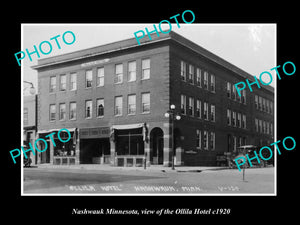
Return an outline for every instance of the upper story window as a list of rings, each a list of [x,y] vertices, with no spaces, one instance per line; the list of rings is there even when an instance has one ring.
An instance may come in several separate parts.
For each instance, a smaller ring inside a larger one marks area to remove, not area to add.
[[[186,96],[185,95],[181,95],[181,114],[186,115]]]
[[[66,75],[60,75],[60,91],[66,91]]]
[[[50,85],[49,92],[54,92],[56,88],[56,76],[51,76],[50,79]]]
[[[206,90],[208,90],[208,72],[206,71],[204,71],[204,78],[203,83],[205,91]]]
[[[215,81],[215,75],[211,74],[210,79],[211,77],[211,83],[210,84],[212,93],[213,91],[214,93],[216,89],[215,88],[215,84],[216,86]]]
[[[227,97],[230,98],[231,98],[231,83],[229,82],[227,82]]]
[[[189,97],[189,114],[190,116],[194,116],[194,98],[193,97]]]
[[[97,99],[97,107],[96,105],[97,109],[97,117],[103,117],[104,115],[104,100],[102,97],[101,99]]]
[[[142,113],[150,113],[150,93],[142,93]]]
[[[88,100],[84,103],[86,103],[85,106],[85,118],[92,118],[92,100]]]
[[[104,67],[100,67],[102,68],[98,68],[97,71],[97,85],[98,87],[103,86],[104,86]]]
[[[51,121],[55,121],[56,117],[56,105],[55,104],[51,104],[49,107],[49,112],[50,110],[49,115],[49,120]]]
[[[201,69],[197,68],[196,71],[196,85],[199,87],[201,87]]]
[[[204,108],[203,115],[205,120],[206,120],[210,119],[207,117],[209,117],[208,112],[208,103],[206,102],[204,102]]]
[[[115,113],[114,112],[115,116],[121,116],[122,114],[123,101],[123,97],[121,96],[117,96],[119,97],[115,97],[115,111],[114,109]]]
[[[28,109],[26,106],[23,110],[23,123],[24,125],[28,125]]]
[[[183,61],[181,61],[181,71],[180,76],[181,74],[181,80],[186,81],[186,63]]]
[[[136,61],[131,61],[133,62],[129,62],[128,65],[128,82],[135,81],[136,79]]]
[[[196,104],[196,116],[199,118],[201,118],[201,101],[197,99]]]
[[[215,105],[211,105],[211,112],[210,110],[211,116],[211,121],[214,122],[215,122]]]
[[[91,88],[92,86],[92,70],[87,70],[85,74],[86,85],[84,86],[87,88]]]
[[[70,76],[70,90],[76,90],[77,88],[77,74],[75,73],[71,73]]]
[[[190,64],[189,67],[189,82],[190,84],[194,84],[194,66]]]
[[[229,125],[230,127],[231,123],[231,110],[229,109],[227,109],[227,125]]]
[[[115,81],[114,79],[115,84],[122,83],[123,81],[123,64],[116,64],[115,67]]]
[[[128,114],[131,115],[135,115],[136,113],[136,95],[128,95]]]
[[[150,79],[150,59],[143,59],[142,62],[142,80],[146,79]]]
[[[65,120],[66,118],[66,104],[65,103],[61,103],[60,105],[59,103],[59,119],[61,120]]]
[[[70,120],[75,120],[76,118],[76,113],[77,115],[76,110],[77,107],[76,102],[72,102],[70,103],[70,107],[69,114],[70,112],[69,116]]]

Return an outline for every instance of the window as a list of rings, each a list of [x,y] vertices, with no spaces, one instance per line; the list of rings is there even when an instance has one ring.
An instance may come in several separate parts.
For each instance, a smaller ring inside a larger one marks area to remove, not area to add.
[[[66,91],[66,75],[60,75],[60,91]]]
[[[211,121],[214,122],[215,122],[215,105],[211,105],[211,112],[210,110],[211,116]]]
[[[270,112],[272,116],[273,114],[273,103],[274,102],[270,101]]]
[[[181,61],[181,79],[184,81],[186,81],[186,63],[183,61]]]
[[[85,103],[85,118],[92,118],[92,101],[91,100],[87,100]]]
[[[54,92],[56,88],[56,76],[51,76],[50,79],[50,87],[49,92]]]
[[[231,83],[229,82],[227,82],[227,97],[230,98],[231,98]]]
[[[102,98],[98,99],[97,100],[97,107],[96,105],[97,109],[97,117],[103,117],[104,115],[104,99]]]
[[[208,131],[204,131],[203,134],[203,148],[206,150],[208,150]]]
[[[92,87],[92,70],[87,70],[85,74],[86,82],[86,86],[84,87],[88,88]]]
[[[208,103],[206,102],[204,102],[204,110],[203,115],[205,120],[208,120]]]
[[[69,111],[70,115],[69,116],[70,120],[76,120],[76,106],[77,108],[76,102],[71,102],[70,105],[70,110]]]
[[[255,131],[258,132],[259,132],[259,123],[257,118],[255,118]]]
[[[129,115],[133,115],[136,114],[136,95],[128,95],[128,113]]]
[[[190,97],[189,98],[189,114],[190,116],[194,116],[194,98]]]
[[[199,118],[201,118],[201,101],[197,99],[196,104],[196,116]]]
[[[146,59],[142,60],[142,80],[146,79],[150,79],[150,59]]]
[[[262,133],[262,120],[259,120],[259,132]]]
[[[115,67],[115,78],[114,82],[115,84],[122,83],[123,81],[123,64],[116,64]]]
[[[61,120],[65,120],[66,118],[66,107],[65,103],[61,103],[60,105],[59,103],[59,119]]]
[[[96,82],[98,87],[103,86],[104,86],[104,67],[100,67],[102,68],[98,68],[97,71],[97,80]]]
[[[181,95],[181,114],[186,115],[186,96],[185,95]]]
[[[23,110],[23,123],[24,125],[28,125],[28,109],[26,106]]]
[[[142,93],[142,113],[150,113],[150,93]]]
[[[229,125],[230,127],[231,123],[231,110],[227,109],[227,125]]]
[[[258,97],[259,96],[255,95],[255,108],[258,109],[259,109],[258,102]]]
[[[204,71],[204,89],[208,90],[208,72],[206,71]]]
[[[270,135],[273,135],[273,123],[270,123]]]
[[[189,82],[190,84],[194,84],[194,66],[193,65],[189,65]]]
[[[262,111],[264,111],[265,113],[266,109],[265,104],[266,106],[265,98],[262,98]]]
[[[266,112],[269,113],[270,112],[269,109],[269,101],[270,100],[266,99]]]
[[[56,105],[55,104],[51,104],[50,107],[50,111],[49,109],[50,113],[50,121],[55,121],[56,117],[55,119],[56,115]]]
[[[196,85],[199,87],[201,87],[201,71],[198,67],[196,70]]]
[[[237,150],[237,137],[235,136],[233,136],[233,149],[234,147],[233,151],[236,152]]]
[[[128,82],[135,81],[136,79],[136,61],[131,61],[133,62],[129,62],[128,65]]]
[[[196,148],[201,149],[201,131],[200,130],[196,130]]]
[[[269,128],[269,122],[266,122],[266,134],[269,134],[270,129]]]
[[[262,131],[265,135],[266,129],[266,124],[264,120],[262,126],[263,124],[263,131]]]
[[[70,76],[70,90],[76,90],[77,88],[77,74],[75,73],[71,73]]]
[[[246,129],[246,116],[244,113],[242,116],[242,128],[245,129]]]
[[[237,113],[237,127],[241,128],[241,113]]]
[[[211,86],[210,84],[211,88],[211,92],[215,92],[215,75],[211,74],[210,79],[211,77]]]
[[[241,102],[244,104],[246,104],[246,91],[244,88],[242,91]]]
[[[259,101],[259,110],[262,110],[262,97],[259,96],[258,101],[259,99],[258,103]]]
[[[232,112],[232,124],[235,128],[236,124],[236,112]]]
[[[115,97],[115,115],[117,116],[121,116],[122,114],[123,99],[122,96],[117,96],[119,97]]]
[[[232,85],[232,99],[235,100],[236,100],[236,89],[234,85]]]
[[[215,132],[210,132],[210,148],[211,150],[215,150]]]

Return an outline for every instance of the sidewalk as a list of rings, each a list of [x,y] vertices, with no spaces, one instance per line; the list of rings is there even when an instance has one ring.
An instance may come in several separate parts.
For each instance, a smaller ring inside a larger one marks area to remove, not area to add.
[[[152,165],[144,169],[144,167],[120,167],[108,165],[98,164],[90,164],[68,165],[62,165],[44,164],[40,164],[36,166],[32,166],[33,170],[35,168],[40,168],[40,169],[44,168],[53,169],[57,168],[58,169],[66,169],[91,170],[112,171],[143,171],[148,172],[146,171],[159,172],[164,172],[168,173],[173,172],[200,172],[210,170],[219,170],[230,169],[227,167],[222,167],[212,166],[208,167],[200,166],[175,166],[175,171],[174,169],[173,171],[171,167],[165,167],[161,165]]]

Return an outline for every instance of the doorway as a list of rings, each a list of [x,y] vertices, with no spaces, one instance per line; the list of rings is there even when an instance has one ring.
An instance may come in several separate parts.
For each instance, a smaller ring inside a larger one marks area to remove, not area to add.
[[[155,165],[158,164],[163,164],[163,152],[164,146],[163,131],[161,128],[157,127],[155,128],[153,128],[150,133],[150,162]]]

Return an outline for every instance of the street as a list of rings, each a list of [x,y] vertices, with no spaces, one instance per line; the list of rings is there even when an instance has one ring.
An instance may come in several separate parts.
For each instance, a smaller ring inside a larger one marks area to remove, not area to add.
[[[246,169],[245,176],[245,180],[243,181],[242,173],[235,169],[209,170],[192,170],[186,171],[178,169],[174,171],[169,168],[143,170],[143,169],[110,168],[103,170],[99,169],[61,168],[24,168],[24,194],[104,194],[114,195],[133,194],[137,195],[142,194],[162,195],[187,194],[267,194],[274,194],[274,166],[267,168],[254,168]]]

